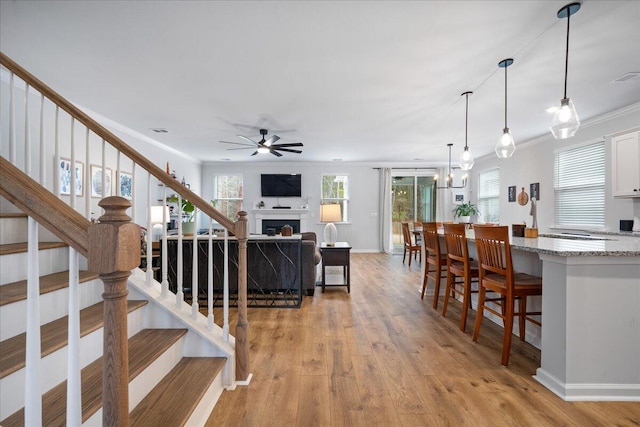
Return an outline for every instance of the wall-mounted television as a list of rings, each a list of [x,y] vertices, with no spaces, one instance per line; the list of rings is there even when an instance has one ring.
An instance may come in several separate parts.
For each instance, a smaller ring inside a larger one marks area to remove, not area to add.
[[[301,174],[261,174],[261,193],[262,197],[301,197]]]

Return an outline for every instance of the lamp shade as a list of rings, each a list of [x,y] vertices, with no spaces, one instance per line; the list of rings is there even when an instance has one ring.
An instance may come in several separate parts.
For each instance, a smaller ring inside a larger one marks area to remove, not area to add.
[[[320,212],[320,217],[322,222],[341,222],[341,208],[339,204],[325,204],[320,206],[321,211]]]
[[[574,136],[580,126],[580,121],[577,112],[573,103],[568,97],[561,100],[561,106],[555,112],[550,129],[555,139],[566,139]]]
[[[170,222],[170,214],[168,206],[151,206],[151,224],[162,224],[163,221]]]
[[[327,222],[324,231],[324,240],[327,246],[334,246],[337,239],[337,229],[333,222],[337,222],[341,221],[341,206],[338,204],[326,204],[320,206],[321,209],[320,214],[320,218],[322,222]]]

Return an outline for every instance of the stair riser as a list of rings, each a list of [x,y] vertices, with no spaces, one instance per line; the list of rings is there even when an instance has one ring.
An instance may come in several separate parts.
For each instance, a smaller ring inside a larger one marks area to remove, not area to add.
[[[0,421],[24,406],[25,382],[26,369],[24,368],[0,380],[0,416]],[[67,376],[67,346],[48,355],[41,360],[40,370],[41,380],[41,389],[43,394],[58,384],[66,380]],[[81,369],[102,356],[103,344],[103,329],[101,328],[81,338],[80,343],[80,362]],[[128,338],[143,330],[144,316],[144,307],[129,313],[127,320]]]
[[[2,327],[0,330],[0,342],[26,331],[26,323],[27,303],[26,299],[18,302],[10,304],[0,307],[0,323]],[[42,325],[65,316],[68,314],[69,291],[67,287],[56,291],[40,295],[40,324]],[[98,279],[79,284],[79,291],[80,307],[86,307],[102,301],[103,285],[102,281]]]
[[[0,218],[0,244],[7,244],[23,242],[27,240],[27,226],[28,220],[25,216],[20,218]],[[38,230],[38,237],[39,241],[61,241],[52,233],[45,228],[39,225]]]
[[[129,384],[129,411],[133,410],[156,385],[176,366],[183,356],[184,341],[184,337],[177,341],[132,381]],[[102,425],[102,410],[99,410],[82,425],[85,426],[94,426],[98,427]]]
[[[27,259],[26,253],[17,253],[0,256],[0,285],[11,283],[17,281],[26,279],[28,274]],[[40,250],[38,258],[39,260],[39,275],[45,275],[63,271],[68,269],[68,258],[69,249],[65,247],[59,248]],[[80,262],[81,266],[82,269],[83,262]]]

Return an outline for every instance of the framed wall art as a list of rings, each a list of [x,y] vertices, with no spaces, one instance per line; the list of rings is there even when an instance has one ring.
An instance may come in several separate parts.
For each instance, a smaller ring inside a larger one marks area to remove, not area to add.
[[[59,173],[59,187],[61,195],[71,195],[72,176],[71,169],[71,160],[66,158],[60,158],[58,163]],[[80,197],[83,196],[84,168],[84,163],[77,161],[75,163],[75,194]]]
[[[508,202],[515,202],[516,200],[516,186],[509,186],[508,189]]]
[[[540,200],[539,187],[539,183],[531,183],[530,186],[530,197],[533,198],[535,198],[537,202],[538,201]]]
[[[120,196],[129,200],[132,200],[133,196],[133,184],[132,179],[133,177],[131,173],[121,171],[120,174],[118,183]]]
[[[103,192],[102,185],[102,175],[103,171],[101,166],[91,164],[91,197],[96,198],[101,198],[108,197],[112,195],[111,186],[112,188],[112,170],[108,168],[105,169],[105,187]]]

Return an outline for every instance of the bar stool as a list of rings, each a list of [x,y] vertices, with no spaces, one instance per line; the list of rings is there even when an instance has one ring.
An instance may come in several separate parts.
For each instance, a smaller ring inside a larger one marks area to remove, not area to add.
[[[421,246],[414,243],[412,237],[411,238],[412,233],[407,222],[401,222],[402,228],[404,244],[403,263],[404,264],[406,257],[408,251],[409,253],[409,266],[411,266],[411,261],[412,255],[414,260],[418,254],[420,257],[420,262],[422,262],[422,257]]]
[[[447,270],[447,259],[446,254],[441,253],[437,225],[435,222],[422,222],[422,231],[426,262],[423,279],[421,299],[424,299],[428,279],[434,280],[435,284],[433,308],[437,310],[439,295],[441,278],[446,278]]]
[[[471,286],[472,281],[477,282],[479,275],[478,265],[477,261],[470,260],[468,253],[468,249],[465,228],[465,224],[444,223],[444,233],[447,252],[447,285],[442,315],[446,316],[447,309],[450,296],[457,294],[462,297],[462,309],[460,323],[460,330],[464,332],[466,328],[466,321],[469,308],[471,308],[471,294],[478,291],[472,291]],[[462,285],[461,290],[456,285]],[[458,282],[457,277],[463,279]]]
[[[519,316],[519,334],[521,342],[525,340],[525,321],[527,320],[539,326],[542,323],[528,316],[541,314],[541,312],[526,312],[527,296],[542,295],[542,278],[524,273],[516,273],[513,269],[508,230],[508,226],[475,226],[475,239],[478,253],[480,278],[478,308],[473,336],[473,342],[477,341],[483,317],[484,310],[502,318],[504,323],[504,336],[501,362],[504,367],[508,365],[514,316]],[[502,310],[498,311],[486,306],[487,302],[500,303]],[[486,298],[486,291],[492,291],[498,293],[501,297],[493,298]],[[516,299],[518,303],[518,312],[514,312],[514,306]]]

